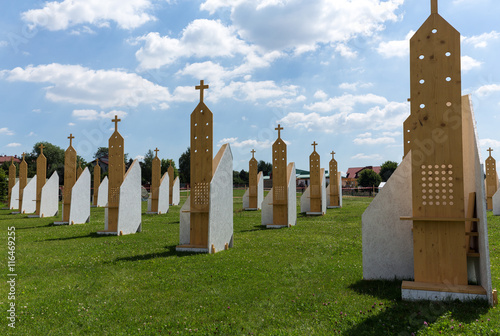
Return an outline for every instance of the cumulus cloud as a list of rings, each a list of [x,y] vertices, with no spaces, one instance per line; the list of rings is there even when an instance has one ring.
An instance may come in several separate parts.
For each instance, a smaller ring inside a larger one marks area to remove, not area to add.
[[[167,88],[155,84],[133,73],[129,73],[122,70],[94,70],[78,65],[65,65],[54,63],[36,66],[30,65],[25,68],[18,67],[11,70],[0,71],[0,77],[10,81],[19,81],[50,84],[45,88],[47,100],[58,102],[65,102],[75,104],[81,104],[96,105],[102,108],[119,107],[127,106],[134,107],[144,103],[155,104],[170,100],[171,96]]]
[[[374,145],[387,144],[391,144],[396,142],[394,138],[385,136],[383,137],[374,138],[370,137],[360,137],[356,138],[353,140],[354,144],[359,145]]]
[[[3,40],[0,40],[0,47],[4,47],[8,46],[8,42]]]
[[[332,111],[337,110],[344,112],[348,112],[352,111],[355,105],[360,104],[386,104],[388,100],[384,97],[372,94],[360,95],[345,94],[339,97],[336,97],[323,101],[304,106],[305,109],[312,111],[324,113]]]
[[[383,159],[381,155],[377,154],[373,154],[367,155],[363,153],[359,153],[351,157],[351,159],[368,160],[377,160],[379,161]]]
[[[358,82],[350,83],[344,82],[339,85],[339,88],[345,90],[356,91],[360,88],[369,88],[373,86],[373,83],[366,83]]]
[[[499,92],[500,90],[500,84],[488,84],[480,87],[475,91],[475,94],[481,97],[487,96],[493,93]]]
[[[230,137],[232,138],[227,138],[221,139],[218,143],[219,146],[228,143],[233,147],[238,148],[247,148],[245,147],[252,148],[261,148],[259,149],[269,148],[272,146],[272,142],[270,140],[258,141],[260,140],[251,139],[243,140],[239,141],[237,137]]]
[[[5,127],[1,128],[0,129],[0,135],[14,135],[15,133],[7,128]]]
[[[104,1],[98,0],[65,0],[61,2],[54,1],[45,3],[43,8],[37,9],[31,9],[21,14],[21,19],[34,27],[42,27],[51,31],[64,30],[70,27],[82,24],[88,24],[100,27],[106,27],[110,25],[110,22],[115,22],[117,26],[123,29],[134,29],[152,20],[156,20],[155,17],[147,13],[152,7],[151,0],[108,0]]]
[[[357,36],[371,36],[377,31],[384,30],[384,23],[398,20],[399,16],[395,13],[404,0],[359,0],[355,1],[343,0],[332,1],[328,0],[309,1],[301,0],[207,0],[199,7],[213,14],[222,7],[229,7],[231,11],[231,18],[241,37],[250,42],[269,50],[283,50],[288,49],[302,52],[315,49],[318,44],[330,44],[339,45]],[[355,52],[345,53],[347,49],[340,47],[339,51],[352,57]]]
[[[487,147],[500,148],[500,142],[499,140],[491,139],[485,138],[487,139],[480,139],[479,142],[480,146],[485,148]]]
[[[112,119],[116,116],[120,117],[118,118],[123,118],[127,116],[127,113],[123,111],[115,110],[108,112],[102,112],[104,111],[99,112],[95,110],[89,109],[85,110],[74,110],[73,109],[72,116],[79,120],[89,120],[108,119]]]
[[[461,70],[465,72],[470,70],[481,66],[482,64],[482,62],[476,60],[469,56],[462,56],[461,59]]]
[[[12,148],[16,147],[20,147],[22,145],[19,143],[10,143],[5,146],[6,147]]]
[[[410,38],[414,35],[415,31],[411,30],[406,36],[405,39],[389,41],[385,42],[381,42],[377,48],[377,52],[386,58],[395,57],[405,57],[409,55],[409,42]]]
[[[491,31],[491,32],[473,36],[467,37],[462,37],[462,41],[463,43],[472,45],[475,48],[484,48],[488,46],[488,43],[499,38],[500,38],[500,32],[495,31]]]

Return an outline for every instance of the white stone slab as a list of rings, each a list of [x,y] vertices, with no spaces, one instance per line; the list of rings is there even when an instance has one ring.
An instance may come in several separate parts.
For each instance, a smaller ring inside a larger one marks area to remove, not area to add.
[[[327,205],[326,188],[326,175],[325,170],[323,167],[321,170],[322,175],[321,188],[322,196],[321,203],[322,213],[325,214],[326,214]]]
[[[52,217],[58,215],[59,205],[59,177],[56,170],[54,172],[42,188],[41,196],[40,211],[40,217]]]
[[[255,211],[261,209],[264,196],[263,177],[263,173],[259,172],[257,176],[257,208],[250,208],[249,203],[249,189],[246,190],[243,196],[243,210],[250,211]]]
[[[176,177],[174,180],[173,185],[172,196],[172,200],[170,200],[170,204],[173,205],[179,205],[180,201],[180,181],[179,177]]]
[[[300,201],[300,212],[303,213],[310,211],[310,186],[308,186],[305,191],[301,196]]]
[[[90,196],[91,182],[91,176],[88,168],[85,168],[80,176],[75,183],[71,191],[71,200],[69,222],[71,225],[76,224],[81,224],[88,223],[90,219],[90,210],[91,200]]]
[[[219,152],[224,151],[212,178],[210,185],[210,205],[209,220],[208,247],[214,246],[216,252],[224,250],[226,242],[229,247],[233,247],[233,158],[230,145],[220,147]]]
[[[108,177],[106,176],[101,182],[98,190],[97,205],[99,207],[103,207],[107,206],[108,202]]]
[[[27,184],[23,191],[23,196],[21,208],[21,213],[25,214],[34,213],[36,210],[36,182],[37,176],[35,175]]]
[[[261,224],[266,226],[274,224],[273,223],[273,208],[272,204],[273,200],[273,190],[271,187],[271,189],[264,199],[262,203],[261,220]]]
[[[242,199],[243,205],[242,207],[244,211],[249,209],[249,189],[250,188],[246,189]]]
[[[411,151],[406,156],[383,188],[374,199],[362,215],[362,244],[363,266],[363,276],[364,280],[380,279],[393,280],[394,278],[401,279],[408,279],[414,277],[412,222],[399,220],[401,216],[412,216],[411,163]]]
[[[124,235],[139,232],[141,231],[142,222],[141,215],[141,170],[137,159],[132,164],[129,168],[120,187],[120,191],[118,221],[118,232]]]
[[[169,182],[170,184],[168,173],[165,173],[162,178],[160,182],[159,192],[158,209],[158,213],[161,214],[165,214],[168,212],[169,208]]]
[[[190,196],[188,196],[187,199],[181,208],[180,213],[180,223],[179,244],[182,245],[188,245],[190,242]]]
[[[430,291],[420,290],[402,289],[402,300],[413,301],[425,300],[436,301],[451,301],[455,300],[466,301],[476,300],[480,299],[487,300],[487,296],[485,295],[476,294],[460,293],[450,292]]]
[[[295,226],[297,221],[297,210],[296,179],[296,173],[295,162],[288,163],[287,172],[291,169],[291,173],[288,177],[288,226]]]
[[[500,214],[500,188],[499,188],[492,198],[493,206],[493,213],[495,216],[499,216]]]
[[[19,182],[18,180],[12,188],[11,193],[10,206],[10,210],[12,210],[17,209],[19,202]]]

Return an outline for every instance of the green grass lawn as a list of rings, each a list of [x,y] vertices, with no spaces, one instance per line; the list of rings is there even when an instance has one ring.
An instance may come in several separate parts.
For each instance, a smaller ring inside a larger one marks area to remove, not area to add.
[[[400,281],[362,281],[361,215],[372,199],[345,197],[343,209],[330,209],[324,217],[298,217],[297,226],[287,229],[261,229],[259,212],[242,212],[242,198],[234,198],[234,248],[213,255],[176,253],[175,248],[179,241],[179,206],[171,207],[167,215],[143,215],[143,233],[124,236],[98,236],[95,232],[104,228],[104,209],[92,207],[90,224],[67,226],[51,226],[55,218],[29,219],[24,215],[11,215],[5,210],[0,211],[2,273],[0,289],[0,335],[167,335],[171,334],[226,335],[329,335],[338,333],[348,335],[432,335],[446,334],[477,335],[500,335],[500,315],[497,309],[480,302],[466,303],[401,302]],[[10,225],[16,227],[16,298],[17,320],[15,329],[8,328],[7,239],[7,229]],[[498,287],[500,274],[499,261],[500,218],[492,216],[490,211],[488,215],[493,286]],[[244,191],[236,190],[235,197],[241,197]]]

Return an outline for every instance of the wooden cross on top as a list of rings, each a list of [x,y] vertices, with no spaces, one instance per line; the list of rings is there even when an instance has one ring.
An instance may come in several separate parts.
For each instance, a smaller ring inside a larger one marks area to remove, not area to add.
[[[159,151],[157,147],[156,148],[154,151],[155,151],[155,157],[157,157],[157,152]]]
[[[73,137],[71,133],[70,136],[67,138],[70,139],[70,146],[72,146],[72,139],[74,139],[74,135]]]
[[[22,158],[23,156],[23,162],[25,159],[25,155],[26,155],[23,151]]]
[[[318,145],[314,140],[313,144],[310,144],[314,147],[313,151],[316,152],[316,146]]]
[[[111,121],[115,123],[115,132],[117,132],[117,126],[118,122],[122,121],[120,120],[122,119],[118,119],[117,115],[115,115],[115,118]]]
[[[252,158],[254,158],[254,153],[256,152],[253,148],[251,152],[252,154]]]
[[[280,131],[284,129],[284,128],[281,127],[279,123],[277,128],[274,129],[277,130],[278,130],[278,138],[280,138]]]
[[[491,157],[491,152],[494,150],[490,147],[487,151],[489,152],[489,156]]]
[[[431,13],[433,14],[437,14],[438,12],[438,0],[431,0]]]
[[[209,85],[204,85],[204,80],[200,80],[200,85],[196,86],[195,87],[196,90],[200,90],[200,102],[203,102],[204,94],[204,89],[208,89],[209,87]]]
[[[39,146],[40,150],[40,155],[43,155],[43,148],[44,148],[46,147],[42,144]]]
[[[332,159],[334,159],[334,154],[337,154],[333,151],[331,152],[332,156]]]

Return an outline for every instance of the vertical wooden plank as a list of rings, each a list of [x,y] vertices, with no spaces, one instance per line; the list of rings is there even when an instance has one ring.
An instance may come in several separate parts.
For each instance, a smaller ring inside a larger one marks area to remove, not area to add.
[[[124,159],[124,139],[118,131],[117,125],[121,120],[115,114],[115,118],[111,121],[115,123],[115,130],[109,139],[108,144],[109,159],[108,172],[108,226],[107,231],[112,232],[117,232],[118,227],[119,197],[120,187],[124,179],[124,172],[125,168]]]
[[[169,182],[169,204],[172,205],[173,203],[173,196],[174,178],[174,169],[172,165],[170,165],[167,172],[168,172]]]
[[[37,159],[37,174],[36,197],[36,209],[35,214],[39,216],[41,215],[40,213],[41,199],[42,189],[46,182],[46,178],[47,160],[43,153],[43,148],[46,148],[45,147],[42,143],[40,146],[40,153]]]
[[[279,124],[276,129],[278,132],[278,138],[273,144],[272,149],[273,153],[272,157],[273,163],[272,169],[273,191],[273,225],[277,225],[288,226],[288,213],[287,209],[288,203],[288,187],[286,175],[287,175],[287,147],[285,142],[281,138],[280,133],[283,129]]]
[[[254,156],[255,151],[253,148],[251,152],[252,153],[252,157],[249,162],[249,208],[254,209],[258,208],[257,203],[257,181],[258,167],[258,163]]]
[[[99,164],[99,160],[100,159],[96,158],[96,165],[94,166],[93,177],[94,175],[93,192],[93,206],[97,206],[98,195],[98,191],[100,186],[101,180],[101,169]]]
[[[71,192],[74,185],[76,181],[76,164],[77,154],[75,150],[72,145],[72,140],[74,137],[71,133],[68,138],[70,141],[69,147],[65,151],[64,180],[63,199],[63,215],[62,222],[68,222],[70,216],[71,196]]]
[[[213,172],[212,164],[213,156],[213,114],[203,102],[204,90],[210,87],[204,84],[204,80],[200,80],[200,85],[195,88],[200,91],[200,102],[191,114],[191,141],[190,176],[192,188],[190,202],[190,245],[197,245],[208,246],[208,229],[210,189],[210,184]]]
[[[313,151],[309,157],[310,171],[310,212],[317,212],[322,213],[321,200],[321,192],[320,169],[321,171],[320,164],[320,155],[316,151],[316,147],[318,144],[314,141],[312,145],[313,147]]]
[[[23,153],[22,156],[23,158],[21,164],[20,162],[19,175],[19,209],[20,213],[22,211],[22,207],[23,191],[27,184],[27,170],[28,170],[26,161],[25,160],[25,153]]]
[[[497,181],[496,164],[496,160],[492,157],[491,152],[494,150],[490,148],[488,149],[489,155],[485,162],[486,178],[486,188],[487,206],[487,210],[493,210],[493,205],[492,196],[496,193],[497,189],[498,179]]]
[[[151,192],[151,212],[158,212],[159,189],[160,185],[161,175],[161,161],[157,156],[157,152],[159,151],[156,147],[155,152],[155,156],[152,162],[152,169]]]
[[[11,159],[11,164],[9,167],[9,173],[8,192],[8,208],[11,209],[15,205],[11,204],[11,196],[12,190],[16,182],[16,166],[14,165],[14,161],[12,156]]]
[[[405,139],[411,139],[411,143],[404,150],[411,149],[412,161],[412,185],[413,217],[465,217],[462,136],[461,76],[460,65],[460,34],[437,13],[437,0],[432,0],[432,13],[411,39],[410,44],[411,117],[407,119],[405,126]],[[464,241],[465,227],[463,221],[451,222],[438,222],[414,221],[414,255],[415,281],[441,283],[467,284],[466,249]],[[409,129],[412,136],[406,135]]]
[[[332,154],[332,158],[329,163],[330,195],[330,202],[329,206],[340,206],[339,193],[339,188],[338,169],[337,162],[334,158],[335,152],[333,151],[330,153]]]
[[[83,171],[83,167],[82,169],[81,163],[79,160],[77,163],[77,170],[76,177],[77,181],[78,179],[82,173]]]

